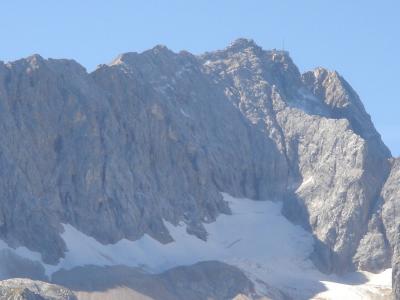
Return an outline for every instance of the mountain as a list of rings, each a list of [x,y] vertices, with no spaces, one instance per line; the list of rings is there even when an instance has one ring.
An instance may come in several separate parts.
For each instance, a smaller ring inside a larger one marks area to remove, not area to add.
[[[129,292],[156,299],[207,299],[221,299],[237,297],[283,299],[308,299],[329,291],[334,283],[336,291],[354,285],[354,293],[366,297],[387,296],[387,284],[376,284],[376,280],[389,273],[393,262],[394,296],[400,299],[399,264],[399,163],[384,144],[357,94],[339,73],[321,68],[301,74],[286,51],[263,49],[249,39],[238,39],[225,49],[196,56],[184,51],[175,53],[162,45],[141,53],[126,53],[89,73],[75,61],[62,59],[45,59],[38,55],[5,64],[0,61],[0,208],[0,278],[27,277],[51,282],[62,277],[61,284],[74,289],[71,279],[82,277],[82,283],[90,282],[89,268],[100,268],[95,272],[120,279],[121,268],[130,268]],[[210,271],[215,276],[220,285],[204,282]],[[221,278],[236,278],[224,290]],[[178,287],[183,277],[167,275],[175,272],[185,277],[185,288]],[[96,289],[90,288],[79,295],[94,295]],[[100,290],[104,280],[92,285]],[[158,286],[157,293],[145,286]],[[331,299],[335,294],[325,295],[323,299]]]

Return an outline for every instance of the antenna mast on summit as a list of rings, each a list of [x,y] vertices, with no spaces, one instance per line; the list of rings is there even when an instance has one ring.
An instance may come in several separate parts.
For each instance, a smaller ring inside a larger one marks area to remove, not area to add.
[[[285,51],[285,42],[283,38],[282,43],[282,50]]]

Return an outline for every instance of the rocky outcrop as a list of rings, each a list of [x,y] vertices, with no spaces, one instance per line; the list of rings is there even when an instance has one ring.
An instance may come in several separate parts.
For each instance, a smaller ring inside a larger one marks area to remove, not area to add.
[[[380,155],[387,157],[391,156],[390,152],[383,143],[379,134],[376,130],[358,95],[352,88],[346,80],[335,71],[330,71],[320,67],[312,71],[307,72],[302,75],[302,80],[315,97],[321,101],[328,110],[328,116],[332,118],[341,119],[347,119],[349,122],[353,131],[362,137],[374,146]]]
[[[396,237],[397,231],[400,225],[400,190],[399,186],[400,180],[400,159],[394,159],[392,162],[392,169],[390,175],[387,180],[382,190],[381,194],[383,201],[381,213],[382,215],[382,220],[385,230],[387,238],[392,248],[394,248],[397,240]]]
[[[400,222],[400,190],[399,186],[400,178],[400,160],[398,159],[391,159],[391,171],[382,189],[380,198],[373,211],[373,214],[368,225],[368,231],[361,241],[359,249],[355,259],[360,269],[368,269],[375,271],[382,269],[382,265],[387,268],[392,267],[393,271],[393,293],[400,299],[398,288],[400,283],[399,270],[399,256],[400,242],[399,238]],[[365,253],[358,253],[363,250]]]
[[[39,281],[34,281],[27,279],[8,279],[10,280],[0,281],[0,298],[7,300],[77,300],[76,296],[69,290],[65,288],[60,286]]]
[[[382,190],[382,206],[380,210],[380,214],[384,229],[381,231],[384,232],[387,239],[387,243],[388,252],[393,253],[392,259],[393,277],[393,291],[395,300],[400,299],[400,190],[399,186],[400,180],[400,159],[396,159],[392,161],[392,170]]]
[[[393,266],[392,275],[392,279],[393,291],[394,300],[399,300],[400,298],[400,225],[397,230],[396,242],[394,246],[394,252],[392,262]]]
[[[202,58],[206,74],[210,74],[219,85],[223,86],[228,99],[253,123],[260,127],[276,144],[286,158],[290,169],[288,190],[293,192],[293,196],[286,199],[286,212],[289,218],[299,222],[313,231],[317,239],[315,261],[323,270],[339,272],[348,269],[366,230],[370,217],[370,212],[378,200],[380,191],[389,171],[390,166],[388,160],[390,153],[381,140],[357,95],[337,72],[332,72],[319,68],[302,76],[285,51],[265,51],[251,41],[242,39],[237,41],[225,50],[206,54]]]

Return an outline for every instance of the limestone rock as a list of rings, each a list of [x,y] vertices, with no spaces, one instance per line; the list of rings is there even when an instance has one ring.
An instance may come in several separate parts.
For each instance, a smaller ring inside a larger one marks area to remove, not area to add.
[[[392,278],[393,291],[394,300],[399,300],[400,298],[400,227],[398,227],[396,241],[396,243],[394,247],[394,252],[392,262],[393,263]]]
[[[381,140],[357,95],[338,73],[320,69],[301,75],[286,51],[265,51],[250,41],[240,40],[224,50],[206,54],[201,57],[206,73],[210,74],[219,85],[223,86],[227,97],[250,121],[260,127],[275,143],[287,160],[289,167],[287,190],[292,192],[292,196],[285,199],[285,209],[288,217],[313,231],[317,239],[315,261],[323,270],[341,272],[352,266],[351,261],[357,250],[360,241],[367,229],[371,211],[378,201],[380,192],[390,169],[389,159],[390,153]]]
[[[287,167],[286,162],[273,143],[260,132],[229,103],[222,92],[201,70],[201,65],[194,56],[187,53],[176,54],[161,46],[140,54],[126,54],[111,66],[103,66],[90,75],[75,61],[44,59],[37,55],[0,67],[0,124],[3,133],[0,138],[0,166],[4,175],[0,181],[0,237],[12,247],[25,246],[31,250],[40,252],[47,263],[56,263],[66,250],[59,233],[62,229],[61,223],[68,223],[104,243],[113,243],[123,238],[135,240],[146,234],[164,243],[172,241],[162,220],[175,224],[185,221],[189,232],[205,240],[207,236],[202,224],[214,221],[220,213],[230,213],[219,191],[252,198],[281,198],[285,194]]]
[[[69,290],[65,288],[60,286],[39,281],[34,281],[27,279],[8,279],[10,280],[0,281],[0,298],[6,300],[77,300],[76,296]]]
[[[221,214],[230,214],[229,208],[222,198],[220,192],[253,199],[283,201],[286,217],[311,231],[315,237],[314,262],[324,271],[341,273],[355,268],[376,271],[389,267],[393,251],[398,245],[395,238],[398,219],[400,167],[382,141],[356,92],[338,73],[320,68],[301,74],[287,51],[264,50],[251,40],[239,39],[225,49],[196,56],[184,51],[176,53],[161,45],[145,52],[122,54],[109,65],[102,65],[89,75],[76,61],[45,59],[37,55],[6,64],[0,64],[0,237],[11,249],[22,246],[41,254],[45,263],[56,264],[68,249],[59,235],[65,222],[103,243],[114,243],[124,238],[135,240],[146,234],[164,244],[173,241],[163,221],[174,224],[185,223],[189,232],[206,241],[207,233],[203,225],[214,221]],[[30,264],[23,273],[44,276],[43,270]]]

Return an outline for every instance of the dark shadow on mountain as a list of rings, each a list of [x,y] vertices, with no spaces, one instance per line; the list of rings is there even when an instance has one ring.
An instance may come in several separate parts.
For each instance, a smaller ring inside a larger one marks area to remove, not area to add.
[[[122,266],[110,266],[106,267],[92,266],[78,267],[68,271],[62,270],[55,273],[52,278],[52,282],[69,288],[77,292],[106,292],[115,289],[120,291],[119,297],[129,299],[131,293],[138,293],[156,299],[161,299],[165,300],[174,299],[231,299],[238,294],[250,295],[254,294],[254,287],[251,281],[238,268],[216,261],[207,261],[188,266],[184,266],[171,269],[160,274],[149,274],[138,268]]]
[[[159,274],[150,274],[137,267],[117,266],[89,266],[79,267],[69,270],[62,270],[53,274],[52,283],[64,286],[80,294],[83,299],[102,299],[99,297],[117,297],[121,300],[129,299],[134,296],[140,295],[139,299],[149,299],[144,297],[149,297],[153,299],[173,300],[186,299],[200,300],[209,299],[231,299],[239,294],[250,295],[255,295],[255,289],[253,284],[242,271],[237,268],[218,261],[207,261],[188,266],[176,267]],[[328,281],[351,285],[359,285],[366,282],[365,276],[359,273],[351,273],[341,276],[321,274],[321,278],[299,278],[299,282],[303,281],[303,286],[286,286],[294,292],[299,292],[304,296],[294,298],[298,300],[304,300],[309,299],[327,290],[322,281]],[[285,292],[260,280],[256,280],[259,286],[263,286],[263,290],[267,291],[268,297],[272,299],[283,300],[293,300]]]
[[[34,262],[28,259],[20,257],[11,251],[7,249],[2,249],[0,252],[0,280],[12,278],[26,278],[38,280],[47,281],[48,279],[45,273],[44,267],[38,262]]]
[[[80,295],[82,299],[103,299],[100,297],[115,297],[120,300],[131,299],[161,299],[166,300],[189,299],[199,300],[210,299],[231,299],[239,294],[250,295],[255,295],[255,289],[254,285],[241,270],[236,267],[217,261],[205,261],[192,265],[173,268],[159,274],[151,274],[138,267],[118,266],[95,266],[91,265],[78,267],[68,270],[61,270],[54,273],[50,282],[61,285],[74,291],[86,295]],[[20,257],[8,251],[2,250],[0,253],[1,279],[21,277],[49,282],[44,273],[44,268],[40,264]],[[286,286],[288,289],[299,290],[304,294],[304,298],[295,298],[301,300],[309,299],[317,294],[326,291],[326,287],[320,282],[324,280],[351,285],[360,285],[367,281],[365,276],[360,273],[351,273],[340,276],[332,275],[325,275],[321,273],[321,278],[299,278],[295,287]],[[292,299],[282,291],[266,282],[256,279],[258,285],[263,287],[269,298],[280,300],[288,300]],[[13,268],[17,263],[19,268]]]
[[[367,277],[363,274],[359,272],[353,272],[355,273],[350,273],[342,275],[341,277],[337,277],[337,278],[335,281],[335,282],[340,283],[351,285],[360,285],[365,283],[368,281]]]

